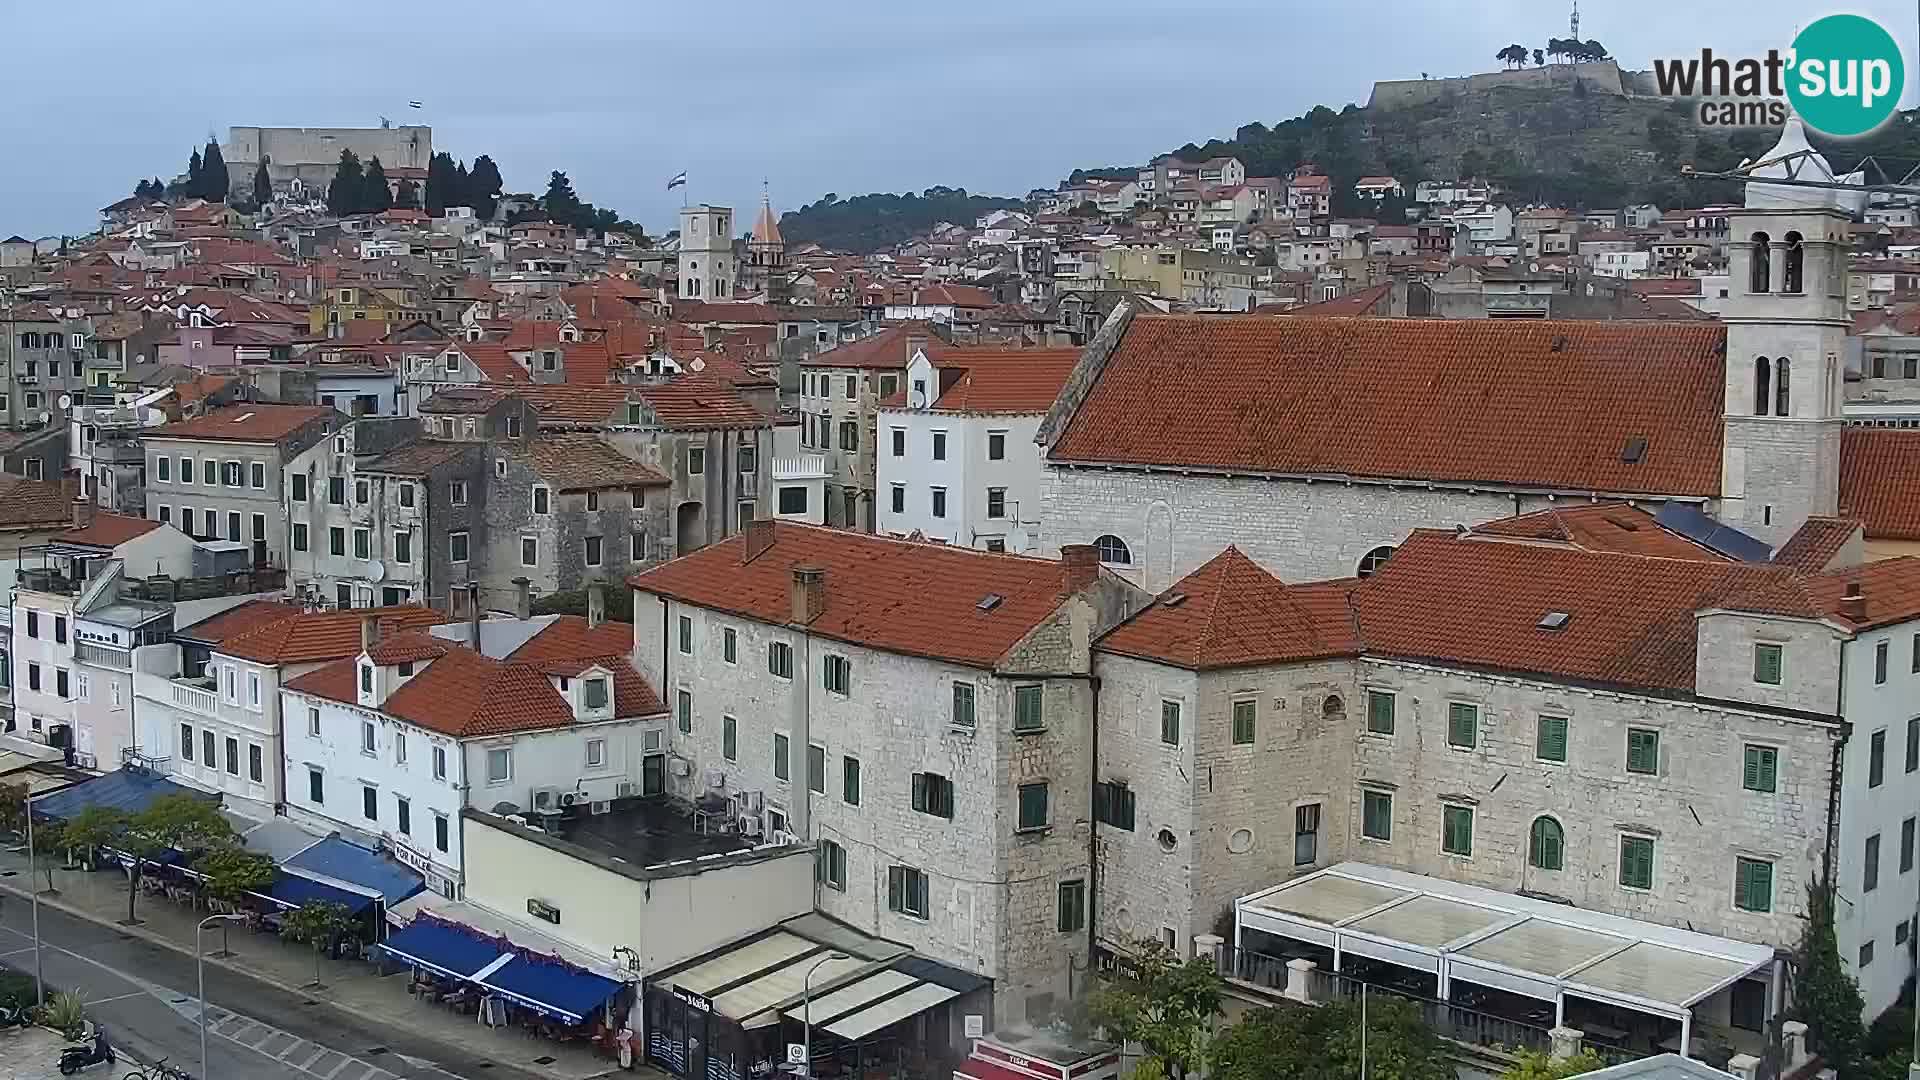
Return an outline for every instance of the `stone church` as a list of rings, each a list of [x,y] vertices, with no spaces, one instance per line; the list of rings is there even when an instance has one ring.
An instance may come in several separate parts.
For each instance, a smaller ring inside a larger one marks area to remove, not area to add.
[[[1874,554],[1893,554],[1920,539],[1920,432],[1846,427],[1841,415],[1849,224],[1855,193],[1752,182],[1732,219],[1731,292],[1720,322],[1451,320],[1262,316],[1165,316],[1118,308],[1091,342],[1044,423],[1043,545],[1095,544],[1106,564],[1151,590],[1162,590],[1233,543],[1285,581],[1368,575],[1416,528],[1470,525],[1559,505],[1625,500],[1653,509],[1676,502],[1776,549],[1812,516],[1860,519]],[[1795,119],[1766,160],[1799,154],[1802,175],[1831,175]]]

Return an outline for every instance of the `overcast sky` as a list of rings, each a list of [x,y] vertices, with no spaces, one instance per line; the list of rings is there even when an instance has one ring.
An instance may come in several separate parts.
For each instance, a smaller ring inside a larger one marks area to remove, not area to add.
[[[567,170],[581,196],[664,232],[681,200],[663,189],[669,176],[687,170],[691,199],[755,208],[764,177],[777,210],[792,209],[825,193],[920,190],[937,183],[1010,196],[1055,183],[1074,167],[1128,163],[1259,120],[1270,124],[1321,104],[1364,103],[1373,80],[1494,70],[1493,52],[1513,40],[1532,47],[1567,33],[1566,6],[1541,0],[1377,0],[1370,4],[1264,0],[910,3],[855,0],[808,4],[730,0],[675,4],[654,0],[389,4],[339,0],[317,6],[204,1],[191,5],[4,0],[8,48],[0,73],[0,234],[82,233],[143,174],[172,178],[211,130],[224,142],[228,126],[376,126],[380,116],[433,125],[435,147],[464,160],[491,153],[511,190],[543,191],[549,169]],[[1834,9],[1874,16],[1903,42],[1913,71],[1914,0],[1852,0],[1840,9],[1794,0],[1587,0],[1580,29],[1631,68],[1701,49],[1743,56],[1788,44],[1798,24]]]

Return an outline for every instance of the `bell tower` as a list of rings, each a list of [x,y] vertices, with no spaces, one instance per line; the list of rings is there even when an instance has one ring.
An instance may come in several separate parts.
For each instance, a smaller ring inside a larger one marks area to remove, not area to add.
[[[1747,183],[1744,206],[1729,215],[1729,295],[1721,316],[1727,328],[1720,520],[1778,547],[1811,515],[1833,515],[1837,510],[1844,367],[1842,357],[1850,323],[1847,306],[1848,193],[1823,188],[1771,185],[1755,178]],[[1759,160],[1767,163],[1753,174],[1832,180],[1831,169],[1807,143],[1798,117],[1790,117],[1778,145]]]

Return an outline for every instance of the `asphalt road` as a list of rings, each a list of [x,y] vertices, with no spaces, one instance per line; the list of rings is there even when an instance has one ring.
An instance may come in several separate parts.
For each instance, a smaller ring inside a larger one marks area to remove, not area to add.
[[[535,1074],[475,1057],[450,1057],[446,1048],[398,1029],[383,1029],[319,1002],[287,993],[239,972],[208,963],[209,1080],[477,1080],[540,1080]],[[148,1062],[161,1058],[200,1077],[200,1053],[194,958],[42,905],[40,919],[44,976],[50,990],[78,990],[117,1048]],[[35,967],[29,901],[12,893],[0,905],[0,963],[31,975]]]

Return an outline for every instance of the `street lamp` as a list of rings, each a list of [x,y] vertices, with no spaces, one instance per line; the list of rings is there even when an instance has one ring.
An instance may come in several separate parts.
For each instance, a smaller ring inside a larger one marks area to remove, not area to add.
[[[40,892],[37,885],[36,848],[34,832],[32,800],[30,796],[26,799],[27,841],[29,857],[29,887],[31,902],[36,994],[37,1004],[44,1009],[46,1001],[42,965],[42,957],[39,924]]]
[[[810,980],[815,971],[823,964],[830,961],[841,961],[851,959],[847,954],[839,952],[830,952],[815,961],[807,970],[803,977],[803,1042],[805,1058],[801,1075],[811,1078],[811,1045]]]
[[[207,1027],[207,1004],[204,979],[203,937],[205,930],[217,923],[245,920],[243,915],[236,914],[214,914],[202,920],[197,926],[195,948],[199,1003],[199,1032],[202,1069],[201,1074],[203,1078],[209,1077]]]

